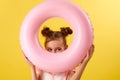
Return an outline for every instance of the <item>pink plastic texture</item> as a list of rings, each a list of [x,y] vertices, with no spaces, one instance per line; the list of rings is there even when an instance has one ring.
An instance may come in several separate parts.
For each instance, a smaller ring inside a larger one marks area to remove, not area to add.
[[[35,65],[41,69],[48,72],[54,73],[54,74],[66,71],[71,70],[80,63],[83,58],[86,54],[87,51],[93,42],[93,31],[92,26],[89,19],[87,14],[79,7],[72,3],[68,0],[48,0],[43,3],[39,5],[32,9],[26,17],[21,27],[20,34],[20,40],[21,46],[25,56]],[[58,54],[52,54],[41,47],[38,40],[38,32],[40,27],[47,19],[52,18],[56,18],[54,17],[58,17],[66,20],[72,27],[74,34],[73,40],[71,46],[66,50],[65,51]]]

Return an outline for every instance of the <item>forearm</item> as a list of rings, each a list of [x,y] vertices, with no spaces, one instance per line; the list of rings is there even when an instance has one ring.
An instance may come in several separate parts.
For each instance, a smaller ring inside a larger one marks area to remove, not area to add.
[[[39,80],[37,78],[37,74],[34,66],[31,66],[31,70],[32,74],[31,73],[32,77],[32,80]]]
[[[85,68],[87,64],[87,62],[85,62],[81,64],[78,69],[73,76],[72,76],[70,80],[80,80],[80,79]]]
[[[75,74],[74,74],[70,80],[80,80],[80,79],[85,68],[88,62],[91,58],[93,54],[94,50],[94,45],[92,44],[89,50],[88,51],[88,52],[84,59],[82,63],[79,67]]]

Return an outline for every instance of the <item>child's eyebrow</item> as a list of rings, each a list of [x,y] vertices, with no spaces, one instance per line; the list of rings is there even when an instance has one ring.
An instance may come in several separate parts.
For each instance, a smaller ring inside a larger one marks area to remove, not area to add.
[[[47,47],[45,48],[47,49],[51,49],[53,48]]]
[[[57,49],[61,49],[61,47],[56,47],[55,50]]]

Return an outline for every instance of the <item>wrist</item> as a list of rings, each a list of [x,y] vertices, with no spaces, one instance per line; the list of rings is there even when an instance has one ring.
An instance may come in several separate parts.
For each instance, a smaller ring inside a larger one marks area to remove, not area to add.
[[[85,60],[84,60],[82,64],[87,64],[89,61],[89,59]]]

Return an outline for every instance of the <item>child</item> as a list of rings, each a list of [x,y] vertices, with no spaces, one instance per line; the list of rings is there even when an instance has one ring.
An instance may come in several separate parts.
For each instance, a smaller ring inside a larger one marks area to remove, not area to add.
[[[26,58],[27,61],[30,65],[32,72],[32,80],[78,80],[80,79],[83,72],[87,64],[87,63],[91,57],[93,52],[94,52],[94,45],[91,45],[90,49],[89,49],[87,54],[86,57],[85,57],[76,71],[72,71],[61,73],[54,75],[52,74],[41,70],[34,65]],[[46,37],[45,44],[45,49],[50,52],[53,53],[57,54],[58,53],[63,51],[68,48],[68,45],[66,43],[66,36],[69,36],[67,35],[72,34],[72,30],[68,27],[64,28],[61,28],[61,31],[53,31],[51,30],[47,27],[43,29],[41,33],[42,33],[42,35]]]

